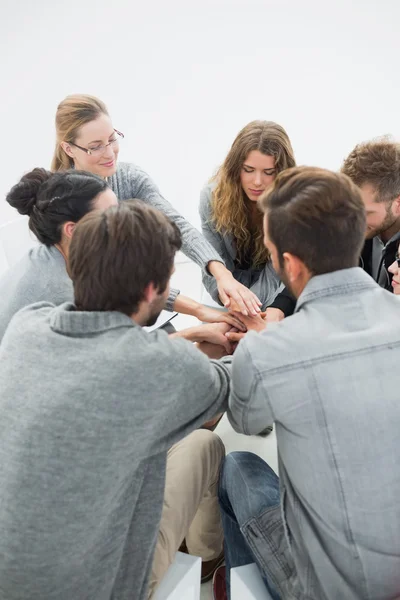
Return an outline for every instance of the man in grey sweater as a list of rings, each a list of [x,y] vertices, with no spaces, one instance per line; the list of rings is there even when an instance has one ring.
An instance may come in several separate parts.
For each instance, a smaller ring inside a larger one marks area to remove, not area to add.
[[[14,315],[0,346],[0,600],[104,600],[147,599],[150,579],[152,592],[169,563],[172,547],[164,537],[172,536],[176,550],[183,538],[207,560],[217,559],[223,544],[216,497],[219,465],[223,456],[223,445],[212,432],[194,432],[200,425],[226,408],[230,384],[229,357],[219,362],[211,361],[187,340],[213,341],[214,326],[206,325],[169,336],[163,331],[146,332],[141,326],[153,324],[167,299],[175,252],[180,246],[179,229],[162,214],[142,203],[123,203],[104,212],[92,211],[78,224],[70,247],[69,267],[74,285],[75,303],[56,307],[47,303],[33,304]],[[169,486],[175,493],[174,499],[187,498],[177,520],[163,514],[165,529],[159,532],[163,504],[167,452],[175,444],[194,435],[199,437]],[[196,486],[189,487],[184,475],[191,469],[198,474]],[[165,562],[152,567],[155,546]]]

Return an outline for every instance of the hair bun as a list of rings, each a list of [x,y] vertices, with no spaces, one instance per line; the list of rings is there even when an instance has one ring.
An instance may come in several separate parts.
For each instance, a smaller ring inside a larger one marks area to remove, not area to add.
[[[36,204],[38,195],[41,187],[52,175],[52,173],[42,168],[36,168],[23,176],[20,180],[9,192],[6,197],[7,202],[18,211],[21,215],[31,215],[33,209]]]

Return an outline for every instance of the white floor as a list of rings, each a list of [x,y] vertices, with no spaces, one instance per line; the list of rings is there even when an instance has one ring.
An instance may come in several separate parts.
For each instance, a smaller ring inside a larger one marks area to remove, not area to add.
[[[251,451],[261,456],[277,473],[277,453],[275,432],[272,432],[269,436],[265,438],[257,436],[245,436],[234,432],[225,415],[217,427],[216,431],[223,441],[225,445],[227,453],[237,450],[242,450]],[[200,301],[202,290],[200,269],[192,263],[179,254],[176,263],[176,270],[172,278],[172,286],[180,289],[181,293],[185,295]],[[182,315],[178,315],[173,321],[174,326],[178,329],[182,329],[194,325],[197,321],[193,317]],[[201,595],[201,600],[212,600],[212,593],[211,584],[210,582],[202,586]]]

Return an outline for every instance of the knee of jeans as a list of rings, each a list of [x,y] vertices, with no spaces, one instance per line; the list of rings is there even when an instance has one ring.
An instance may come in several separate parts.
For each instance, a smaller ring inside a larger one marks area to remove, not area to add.
[[[236,490],[237,491],[241,484],[252,475],[252,471],[251,466],[262,463],[263,469],[270,469],[270,467],[257,455],[251,452],[243,451],[235,451],[228,454],[223,462],[221,469],[219,489],[220,498],[222,498],[224,494],[229,494],[229,490]]]

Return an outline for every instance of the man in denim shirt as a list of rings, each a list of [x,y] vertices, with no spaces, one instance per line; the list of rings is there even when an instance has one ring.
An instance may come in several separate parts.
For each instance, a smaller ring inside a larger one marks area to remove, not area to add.
[[[234,356],[232,389],[228,416],[235,430],[249,435],[256,434],[272,421],[276,423],[280,478],[258,457],[248,452],[234,452],[226,458],[221,474],[219,495],[224,528],[228,595],[230,568],[256,561],[272,598],[304,600],[389,600],[400,594],[400,473],[399,467],[400,309],[399,299],[381,287],[357,265],[366,229],[365,211],[358,188],[345,175],[314,168],[303,167],[287,170],[278,176],[269,193],[261,202],[265,215],[265,242],[271,253],[274,267],[297,300],[294,316],[266,327],[260,318],[241,342]],[[214,592],[218,600],[226,597],[219,574],[215,577]]]

